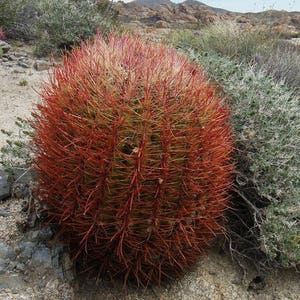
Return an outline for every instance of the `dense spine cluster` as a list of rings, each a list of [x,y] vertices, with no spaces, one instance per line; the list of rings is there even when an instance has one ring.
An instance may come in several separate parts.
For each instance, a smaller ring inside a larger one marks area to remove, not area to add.
[[[174,50],[160,45],[144,42],[139,38],[126,35],[119,37],[113,35],[106,41],[98,35],[93,42],[85,44],[64,59],[62,66],[55,69],[49,83],[45,84],[42,94],[43,101],[37,107],[33,124],[35,131],[34,142],[36,147],[35,166],[38,176],[38,190],[41,201],[46,204],[50,221],[59,225],[60,233],[68,244],[74,257],[91,268],[100,272],[123,278],[125,282],[131,278],[139,284],[159,283],[164,279],[176,277],[193,264],[209,243],[222,229],[222,218],[228,203],[228,189],[231,183],[231,169],[230,156],[232,149],[232,139],[228,118],[228,112],[222,101],[217,97],[200,69]]]

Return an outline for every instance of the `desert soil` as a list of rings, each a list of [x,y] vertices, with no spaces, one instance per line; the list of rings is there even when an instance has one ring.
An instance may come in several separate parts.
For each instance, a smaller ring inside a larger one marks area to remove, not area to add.
[[[181,299],[191,300],[196,299],[266,299],[300,299],[300,275],[292,270],[283,270],[260,274],[250,266],[245,274],[228,254],[221,253],[217,248],[210,251],[206,257],[200,258],[198,263],[183,278],[164,287],[153,287],[146,290],[129,287],[127,291],[123,291],[120,283],[110,283],[102,280],[86,279],[61,278],[55,273],[38,267],[27,270],[31,263],[26,263],[21,269],[15,268],[0,272],[0,299],[76,299],[80,300],[91,299]],[[0,62],[0,128],[13,131],[17,134],[18,127],[14,123],[17,117],[29,117],[34,105],[40,98],[38,94],[42,81],[47,79],[48,70],[38,71],[33,68],[34,60],[31,56],[30,49],[22,47],[10,51],[15,51],[16,60]],[[22,230],[19,225],[26,222],[26,215],[22,210],[22,199],[8,199],[0,202],[0,208],[8,212],[9,216],[0,216],[0,243],[5,243],[15,249],[26,234]],[[0,148],[5,142],[5,137],[0,135]],[[12,278],[17,278],[19,282],[9,285]],[[19,63],[21,57],[26,66]]]

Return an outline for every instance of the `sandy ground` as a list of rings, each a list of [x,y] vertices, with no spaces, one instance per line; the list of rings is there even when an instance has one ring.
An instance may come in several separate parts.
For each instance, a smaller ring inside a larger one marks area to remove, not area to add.
[[[72,286],[76,300],[99,299],[171,299],[175,300],[184,299],[188,300],[199,299],[224,299],[228,300],[235,299],[259,299],[263,300],[280,299],[288,299],[295,300],[300,299],[300,275],[290,270],[277,272],[271,272],[267,274],[258,274],[251,266],[245,276],[240,268],[225,254],[221,254],[216,250],[211,250],[207,257],[202,258],[184,278],[164,287],[157,287],[146,290],[138,290],[130,287],[125,293],[119,283],[112,284],[103,282],[97,283],[93,280],[78,279],[73,282]],[[16,65],[8,66],[0,62],[0,128],[17,132],[17,127],[14,123],[17,117],[29,117],[34,103],[38,101],[39,97],[37,92],[43,80],[47,77],[47,71],[37,71],[32,68],[33,60],[30,60],[30,68],[23,68]],[[13,200],[0,201],[0,207],[11,212],[9,217],[0,217],[0,240],[11,244],[20,237],[21,233],[16,225],[25,218],[20,211],[20,202]],[[27,281],[26,288],[27,292],[23,298],[15,296],[8,297],[0,293],[0,299],[64,299],[62,294],[54,297],[49,294],[39,295],[34,294],[35,289],[31,286],[37,283]],[[4,144],[5,136],[0,135],[0,147]],[[27,84],[23,86],[19,83],[27,81]]]
[[[29,118],[33,107],[33,103],[36,103],[40,98],[38,94],[42,80],[47,77],[48,71],[36,71],[32,68],[23,68],[12,63],[12,68],[7,63],[6,65],[0,64],[0,129],[11,130],[17,133],[18,128],[15,124],[17,117],[25,118]],[[5,136],[0,134],[0,146],[2,146],[5,141]]]

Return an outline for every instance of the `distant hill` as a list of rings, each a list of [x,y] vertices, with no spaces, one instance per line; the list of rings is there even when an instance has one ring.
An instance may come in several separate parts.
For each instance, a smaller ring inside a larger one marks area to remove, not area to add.
[[[228,20],[234,21],[241,24],[253,26],[260,25],[270,26],[276,29],[300,32],[300,12],[275,11],[266,11],[258,13],[240,13],[232,12],[222,9],[209,6],[200,1],[192,0],[187,0],[181,3],[176,4],[169,0],[136,0],[131,2],[125,3],[121,1],[116,3],[115,6],[119,13],[119,18],[121,22],[128,23],[133,23],[135,27],[136,25],[158,28],[199,28],[202,26],[219,21]]]
[[[131,2],[132,3],[148,7],[154,7],[160,5],[174,5],[176,4],[169,0],[136,0]]]
[[[193,6],[198,5],[203,5],[201,6],[205,5],[206,7],[206,4],[196,0],[187,0],[183,2],[181,2],[187,5],[195,5]]]
[[[227,10],[219,8],[213,7],[210,6],[202,2],[195,0],[187,0],[181,3],[183,3],[183,4],[191,6],[201,6],[203,7],[219,13],[224,13],[228,12]]]
[[[195,0],[187,0],[177,4],[173,2],[170,0],[137,0],[129,2],[137,5],[149,7],[154,8],[160,5],[168,5],[172,6],[181,5],[183,4],[188,6],[202,8],[211,10],[215,12],[221,13],[225,13],[228,11],[227,10],[219,8],[217,8],[209,6],[202,2]]]

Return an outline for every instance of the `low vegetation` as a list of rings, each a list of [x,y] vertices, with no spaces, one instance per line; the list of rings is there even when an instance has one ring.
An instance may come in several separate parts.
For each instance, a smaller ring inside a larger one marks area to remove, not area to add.
[[[191,48],[203,54],[208,53],[215,53],[221,56],[240,62],[251,64],[258,70],[262,70],[279,82],[283,81],[291,87],[299,92],[300,82],[300,48],[287,41],[281,39],[279,33],[274,31],[267,27],[248,27],[244,28],[230,21],[213,24],[206,27],[199,31],[192,31],[186,30],[172,33],[167,40],[176,46]]]
[[[299,246],[300,228],[300,206],[299,199],[300,163],[299,149],[300,145],[299,98],[294,91],[281,81],[277,82],[264,70],[267,66],[257,69],[256,64],[252,65],[233,56],[226,55],[214,49],[208,49],[204,52],[201,47],[197,48],[195,41],[199,39],[198,35],[188,44],[177,39],[177,47],[184,49],[190,58],[200,64],[214,81],[227,96],[233,112],[232,118],[237,140],[237,159],[236,190],[238,202],[234,204],[240,212],[232,212],[230,219],[233,226],[229,228],[232,249],[236,255],[252,257],[256,260],[260,257],[260,263],[264,265],[268,262],[282,266],[295,266],[300,263],[300,250]],[[242,213],[247,217],[242,219]],[[186,40],[185,34],[182,40]]]
[[[26,170],[30,168],[32,164],[32,157],[33,159],[31,144],[30,142],[33,131],[27,120],[18,117],[15,123],[19,131],[16,133],[2,129],[1,130],[2,135],[6,136],[6,143],[0,150],[0,168],[11,174],[18,168],[23,168]]]
[[[41,2],[39,9],[39,13],[40,15],[36,22],[36,33],[39,38],[39,41],[36,50],[36,55],[43,55],[49,52],[55,52],[56,49],[65,49],[69,50],[75,45],[79,45],[82,40],[86,40],[92,38],[99,29],[104,33],[110,32],[113,27],[114,21],[114,15],[110,10],[110,6],[109,1],[102,2],[92,1],[79,1],[55,0],[53,1],[49,1]]]
[[[105,34],[115,28],[117,13],[113,8],[109,0],[96,1],[56,0],[51,1],[39,0],[0,0],[0,17],[0,27],[2,26],[9,38],[16,39],[21,39],[29,41],[33,41],[36,46],[35,53],[39,56],[43,56],[52,53],[58,53],[65,49],[69,50],[75,45],[79,45],[82,40],[86,40],[92,38],[98,30]]]

